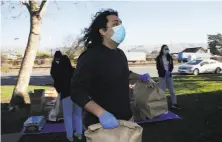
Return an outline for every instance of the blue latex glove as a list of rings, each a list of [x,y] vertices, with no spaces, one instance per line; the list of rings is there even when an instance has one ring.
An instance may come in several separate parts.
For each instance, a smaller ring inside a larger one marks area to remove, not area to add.
[[[141,74],[139,77],[140,80],[144,82],[148,82],[148,79],[152,77],[147,73],[145,74]]]
[[[99,117],[99,119],[100,123],[104,129],[110,129],[117,128],[119,126],[119,122],[118,121],[115,117],[116,116],[114,116],[110,113],[106,111]]]
[[[171,72],[167,71],[166,71],[165,75],[168,76],[170,76]]]

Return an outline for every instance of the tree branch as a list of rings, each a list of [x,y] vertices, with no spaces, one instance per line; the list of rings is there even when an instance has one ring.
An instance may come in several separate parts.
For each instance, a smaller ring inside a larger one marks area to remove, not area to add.
[[[25,6],[26,6],[27,10],[28,8],[29,13],[31,13],[31,8],[28,2],[24,1],[20,2]]]
[[[39,15],[41,19],[43,15],[43,14],[45,11],[47,6],[48,0],[43,0],[41,3],[39,11]]]

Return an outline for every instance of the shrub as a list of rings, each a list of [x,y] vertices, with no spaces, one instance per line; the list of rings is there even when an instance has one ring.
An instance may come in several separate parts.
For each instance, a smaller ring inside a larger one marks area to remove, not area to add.
[[[20,65],[20,61],[14,60],[13,59],[12,64],[13,66],[17,66]]]
[[[46,62],[45,59],[38,59],[37,61],[36,59],[34,63],[38,65],[46,64],[44,63]]]
[[[22,54],[18,54],[17,57],[19,58],[23,57]]]
[[[6,59],[7,61],[7,56],[5,55],[1,55],[1,64],[5,63]]]
[[[50,55],[47,53],[42,52],[38,52],[37,55],[37,57],[42,58],[50,58]]]
[[[7,73],[9,71],[9,67],[6,65],[2,65],[1,67],[1,71],[5,73]]]

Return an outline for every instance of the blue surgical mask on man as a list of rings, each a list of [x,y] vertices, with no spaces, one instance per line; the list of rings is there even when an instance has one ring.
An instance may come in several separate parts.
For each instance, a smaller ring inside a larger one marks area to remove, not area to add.
[[[112,40],[119,44],[125,39],[126,33],[124,26],[121,24],[120,25],[113,27],[113,30],[114,32],[111,38]]]
[[[167,55],[165,54],[169,54],[169,50],[164,50],[164,54]]]

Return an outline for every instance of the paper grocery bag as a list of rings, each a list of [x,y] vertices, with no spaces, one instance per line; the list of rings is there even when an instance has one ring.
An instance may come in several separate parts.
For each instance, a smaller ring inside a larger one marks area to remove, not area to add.
[[[63,111],[62,102],[60,98],[61,98],[61,94],[59,93],[56,98],[56,101],[53,108],[49,111],[48,116],[48,120],[53,121],[57,121],[63,118]]]
[[[149,83],[150,82],[146,83],[139,81],[138,81],[135,83],[135,87],[133,89],[133,94],[135,98],[135,100],[134,102],[136,107],[142,114],[151,119],[155,117],[168,111],[168,108],[167,99],[165,95],[165,92],[158,87],[158,85],[152,88],[153,87],[149,87]]]
[[[89,126],[87,131],[85,131],[85,135],[87,142],[142,142],[142,134],[143,128],[136,123],[128,121],[123,120],[119,120],[119,124],[120,124],[118,128],[110,129],[104,129],[99,123]]]
[[[130,93],[130,105],[132,113],[133,113],[133,117],[134,121],[139,122],[137,121],[142,121],[147,119],[145,115],[141,113],[140,109],[136,106],[135,99],[135,95],[133,94],[133,90],[131,87],[129,91]]]

